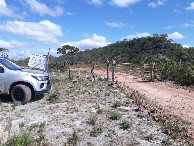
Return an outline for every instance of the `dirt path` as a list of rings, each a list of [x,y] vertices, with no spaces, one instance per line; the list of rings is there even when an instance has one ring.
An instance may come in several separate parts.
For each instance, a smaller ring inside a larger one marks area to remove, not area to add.
[[[115,73],[116,80],[117,80],[125,85],[126,85],[133,89],[138,91],[142,94],[144,94],[151,100],[153,100],[159,103],[163,108],[164,109],[170,113],[173,114],[177,115],[190,122],[194,125],[194,91],[193,91],[186,89],[179,88],[176,86],[170,83],[160,82],[146,82],[140,79],[128,74],[122,73],[116,72],[118,73]],[[106,71],[100,70],[96,70],[95,68],[94,73],[102,76],[106,76]],[[86,69],[82,68],[81,71],[85,71],[90,72],[90,69]]]

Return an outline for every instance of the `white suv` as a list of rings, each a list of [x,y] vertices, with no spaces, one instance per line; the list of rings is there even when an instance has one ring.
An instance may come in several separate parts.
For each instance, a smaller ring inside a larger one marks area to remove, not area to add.
[[[19,101],[23,104],[24,104],[31,100],[32,97],[46,92],[51,89],[50,77],[48,73],[41,71],[26,69],[21,69],[20,67],[13,63],[5,59],[1,59],[0,57],[0,94],[11,94],[13,101]]]

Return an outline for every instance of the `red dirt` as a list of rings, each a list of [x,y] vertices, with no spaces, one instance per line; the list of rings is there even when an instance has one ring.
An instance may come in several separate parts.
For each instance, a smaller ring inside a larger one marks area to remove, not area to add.
[[[193,90],[185,89],[179,87],[171,83],[167,82],[146,82],[141,79],[128,74],[116,72],[115,75],[116,80],[120,82],[125,85],[129,86],[131,89],[139,91],[139,93],[144,94],[145,94],[145,96],[151,100],[153,100],[161,105],[165,110],[171,114],[177,115],[178,116],[190,122],[194,125],[194,92]],[[95,74],[103,76],[106,76],[106,71],[95,69],[94,72]],[[90,69],[82,68],[79,70],[90,72]]]

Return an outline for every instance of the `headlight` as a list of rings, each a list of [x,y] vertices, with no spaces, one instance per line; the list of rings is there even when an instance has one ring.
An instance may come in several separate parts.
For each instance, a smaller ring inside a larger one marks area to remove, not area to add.
[[[30,75],[35,79],[41,81],[46,81],[46,78],[43,76],[38,76]]]

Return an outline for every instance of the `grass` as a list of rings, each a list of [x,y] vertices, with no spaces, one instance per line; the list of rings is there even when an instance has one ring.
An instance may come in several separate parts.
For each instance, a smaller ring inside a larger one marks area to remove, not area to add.
[[[117,112],[112,112],[110,116],[111,119],[113,120],[117,120],[121,118],[121,114]]]
[[[133,125],[127,121],[123,121],[120,125],[122,129],[126,130],[127,129],[131,127]]]
[[[154,139],[153,135],[151,134],[149,135],[143,138],[145,138],[145,140],[150,141]]]
[[[99,108],[97,111],[98,115],[99,114],[103,113],[104,110]]]
[[[56,92],[49,94],[48,99],[49,102],[52,103],[57,103],[59,100],[60,93],[58,91],[54,91]]]
[[[16,136],[13,136],[8,140],[7,145],[12,146],[33,146],[35,141],[31,134],[27,133],[24,133],[24,134]]]
[[[90,123],[93,125],[95,125],[97,121],[98,117],[98,114],[96,113],[91,113],[89,119]]]
[[[120,101],[116,101],[113,106],[116,108],[121,106],[122,104]]]
[[[96,137],[103,132],[103,130],[101,126],[96,127],[95,125],[92,129],[91,133],[90,131],[90,136],[95,137]]]
[[[69,139],[69,143],[75,145],[77,145],[77,143],[79,139],[79,137],[76,131],[75,130],[72,134],[72,135]]]

